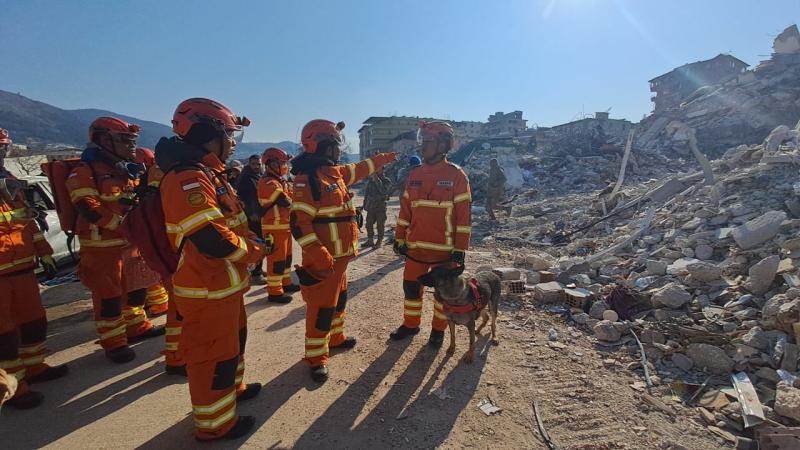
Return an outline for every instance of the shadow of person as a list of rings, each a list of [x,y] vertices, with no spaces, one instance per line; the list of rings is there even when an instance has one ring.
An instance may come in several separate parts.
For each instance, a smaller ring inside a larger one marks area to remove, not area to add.
[[[303,303],[302,305],[297,307],[291,311],[283,318],[273,323],[266,328],[266,331],[271,332],[281,330],[287,328],[304,319],[305,315],[305,304]]]
[[[237,403],[237,411],[239,415],[247,415],[255,417],[256,425],[252,433],[247,436],[252,436],[261,427],[287,402],[300,391],[304,389],[311,390],[316,386],[308,375],[308,368],[304,362],[299,361],[265,384],[259,396],[246,402]],[[191,414],[184,419],[168,428],[136,448],[143,450],[151,450],[198,448],[239,448],[248,438],[231,441],[222,440],[213,442],[198,443],[192,438],[195,430]],[[277,442],[258,442],[256,448],[288,448],[281,443],[279,432],[269,434],[277,436]]]
[[[390,424],[384,422],[383,417],[387,417],[386,422],[392,421],[408,400],[422,383],[430,366],[438,355],[426,346],[420,349],[404,371],[370,414],[375,420],[371,427],[357,432],[351,431],[355,423],[385,377],[393,368],[412,340],[390,343],[385,350],[364,372],[303,434],[293,446],[300,448],[386,448],[383,438],[385,434],[383,430],[389,428]]]
[[[46,401],[38,408],[31,411],[4,411],[3,426],[18,430],[30,430],[26,433],[3,433],[3,448],[38,448],[54,442],[86,426],[115,413],[141,398],[173,383],[184,381],[176,377],[168,377],[163,371],[163,364],[150,363],[160,356],[160,351],[163,347],[163,340],[156,339],[136,345],[137,357],[132,363],[117,365],[107,361],[100,349],[92,353],[68,362],[71,371],[67,377],[49,382],[34,385],[33,389],[43,393]]]
[[[376,269],[372,272],[359,278],[349,283],[348,288],[348,294],[349,298],[353,298],[364,290],[376,284],[380,280],[390,273],[403,267],[404,263],[403,259],[394,259],[383,266]]]

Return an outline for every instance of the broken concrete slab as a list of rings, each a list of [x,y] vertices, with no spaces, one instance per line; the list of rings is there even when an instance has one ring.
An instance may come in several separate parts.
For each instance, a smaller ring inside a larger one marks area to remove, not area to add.
[[[747,250],[755,247],[773,238],[779,231],[782,223],[787,217],[785,212],[781,211],[770,211],[762,215],[745,223],[734,230],[732,234],[734,239],[740,248]]]
[[[726,375],[732,371],[734,366],[734,361],[727,355],[723,349],[709,344],[699,343],[692,343],[687,348],[687,354],[692,360],[697,367],[705,371],[715,374],[724,374]]]
[[[780,257],[776,255],[773,255],[763,259],[749,269],[750,291],[759,295],[767,292],[772,284],[777,273],[780,261]]]

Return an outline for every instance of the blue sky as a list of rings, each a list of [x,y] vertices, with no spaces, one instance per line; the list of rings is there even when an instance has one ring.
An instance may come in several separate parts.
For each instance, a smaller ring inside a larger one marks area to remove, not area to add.
[[[493,112],[520,109],[530,124],[553,125],[576,119],[580,114],[611,109],[612,117],[638,120],[651,109],[648,80],[679,65],[729,52],[752,65],[768,57],[773,38],[788,25],[800,21],[800,0],[749,1],[685,0],[655,1],[632,0],[356,1],[206,1],[104,0],[86,1],[0,0],[0,88],[65,108],[97,107],[168,124],[177,102],[192,96],[206,96],[219,100],[254,121],[244,138],[248,141],[298,140],[299,130],[310,118],[346,120],[348,138],[357,149],[357,130],[363,120],[372,115],[420,115],[462,120],[484,120]]]

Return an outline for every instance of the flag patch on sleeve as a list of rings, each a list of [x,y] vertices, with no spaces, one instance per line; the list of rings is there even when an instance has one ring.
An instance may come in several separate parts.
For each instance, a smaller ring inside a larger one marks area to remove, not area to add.
[[[202,186],[201,185],[198,179],[194,178],[181,182],[181,186],[183,191],[187,191],[200,188]]]

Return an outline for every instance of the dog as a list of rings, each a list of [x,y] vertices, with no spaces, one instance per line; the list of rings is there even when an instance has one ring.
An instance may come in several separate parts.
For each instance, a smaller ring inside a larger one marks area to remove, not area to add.
[[[462,360],[468,364],[474,362],[474,346],[476,333],[480,333],[491,318],[491,341],[493,345],[499,345],[496,336],[496,322],[501,291],[501,281],[499,276],[489,271],[481,271],[471,278],[463,275],[464,266],[450,267],[442,265],[434,268],[426,274],[417,279],[422,285],[435,288],[434,297],[443,304],[444,314],[447,316],[450,334],[450,344],[447,350],[447,354],[453,354],[455,350],[455,324],[467,326],[470,334],[470,344],[468,349]],[[476,329],[475,325],[477,317],[482,317],[483,321]]]

